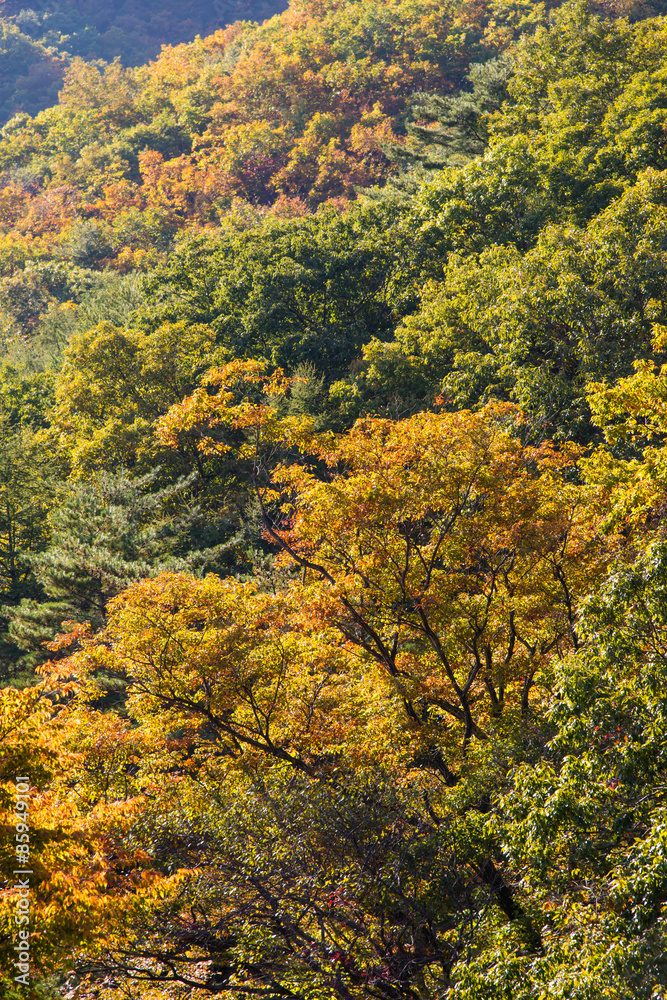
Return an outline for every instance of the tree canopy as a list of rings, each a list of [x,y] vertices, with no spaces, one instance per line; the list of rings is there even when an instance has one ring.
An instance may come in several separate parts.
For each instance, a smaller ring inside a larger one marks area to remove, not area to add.
[[[23,75],[42,59],[45,99],[9,119],[0,132],[0,968],[0,993],[12,1000],[487,1000],[654,1000],[667,995],[667,751],[667,356],[667,17],[658,4],[301,0],[259,25],[272,8],[180,5],[173,32],[202,17],[202,29],[157,50],[173,8],[110,5],[104,25],[83,0],[67,10],[5,11],[7,59]],[[145,17],[116,59],[113,22],[130,29]],[[23,84],[1,77],[0,102],[9,108]]]

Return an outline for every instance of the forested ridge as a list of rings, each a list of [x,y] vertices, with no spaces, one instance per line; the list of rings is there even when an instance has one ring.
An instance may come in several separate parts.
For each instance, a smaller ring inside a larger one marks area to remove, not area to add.
[[[124,65],[137,66],[156,56],[163,45],[189,42],[197,35],[204,36],[239,19],[250,21],[265,19],[283,10],[287,4],[276,0],[164,0],[159,5],[149,0],[107,0],[102,5],[95,0],[36,0],[35,6],[27,6],[20,0],[0,0],[0,121],[3,125],[18,112],[34,114],[56,103],[65,73],[76,57],[102,66],[119,58]]]
[[[13,1000],[201,1000],[209,996],[304,1000],[657,1000],[667,992],[667,19],[659,3],[537,4],[524,0],[293,0],[283,13],[252,5],[210,24],[195,3],[178,5],[178,28],[195,40],[161,46],[155,7],[111,5],[103,15],[84,2],[38,12],[5,6],[3,28],[12,45],[42,46],[54,97],[18,108],[14,82],[0,79],[7,120],[0,133],[0,996]],[[31,784],[26,810],[15,811],[19,775]],[[15,883],[17,862],[30,871],[28,896]],[[29,937],[18,938],[17,914],[29,913]]]

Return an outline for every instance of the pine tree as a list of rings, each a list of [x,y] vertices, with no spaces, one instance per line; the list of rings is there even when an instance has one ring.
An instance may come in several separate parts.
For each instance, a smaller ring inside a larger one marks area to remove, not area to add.
[[[125,471],[118,474],[103,473],[66,494],[50,514],[51,542],[46,550],[27,557],[43,596],[23,599],[17,606],[3,608],[2,612],[10,621],[8,638],[25,653],[21,662],[29,672],[48,656],[44,644],[61,631],[63,622],[90,623],[95,632],[105,623],[106,602],[138,580],[152,576],[164,570],[191,570],[212,563],[225,545],[192,550],[191,534],[199,519],[198,509],[182,511],[186,505],[181,501],[190,481],[182,479],[174,486],[151,492],[150,488],[158,473],[132,480]]]
[[[412,103],[413,122],[407,125],[407,129],[412,141],[405,145],[387,147],[384,151],[399,167],[399,175],[389,179],[389,188],[392,193],[410,194],[436,171],[451,166],[458,166],[482,154],[488,142],[489,132],[488,125],[491,115],[500,109],[508,94],[508,83],[512,73],[511,57],[504,53],[486,62],[473,64],[465,79],[469,89],[463,89],[451,96],[428,93],[417,94]]]
[[[411,108],[419,121],[437,123],[435,127],[414,123],[407,127],[410,133],[426,148],[415,154],[415,159],[428,167],[470,159],[481,154],[488,143],[488,121],[490,116],[500,109],[508,94],[507,85],[512,72],[511,60],[507,53],[483,63],[473,64],[466,78],[471,87],[470,91],[462,90],[454,96],[446,96],[435,94],[421,94],[416,97]]]

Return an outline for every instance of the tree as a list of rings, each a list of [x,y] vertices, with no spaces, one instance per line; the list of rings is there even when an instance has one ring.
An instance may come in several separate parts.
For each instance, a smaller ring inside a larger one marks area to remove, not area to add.
[[[167,265],[156,270],[149,280],[147,289],[159,301],[158,318],[170,321],[176,317],[195,323],[208,323],[215,332],[217,341],[235,357],[263,357],[277,366],[293,371],[299,364],[310,363],[329,381],[347,370],[365,342],[374,336],[382,340],[390,339],[397,316],[413,308],[417,298],[416,282],[419,271],[430,266],[426,255],[420,256],[401,213],[368,205],[342,216],[332,210],[300,219],[274,220],[260,228],[225,233],[218,238],[198,237],[182,243]],[[156,320],[154,308],[142,317],[142,324],[152,329]]]
[[[311,578],[316,605],[352,644],[357,645],[394,679],[410,719],[419,729],[420,711],[428,733],[429,713],[446,712],[463,724],[463,747],[483,732],[470,707],[486,688],[491,717],[501,714],[507,690],[522,690],[523,711],[540,658],[571,644],[576,649],[576,592],[601,558],[595,540],[594,493],[585,505],[580,487],[566,485],[565,476],[576,460],[577,450],[523,447],[511,434],[521,416],[510,406],[490,407],[480,413],[423,414],[398,422],[367,419],[339,438],[313,435],[311,423],[281,417],[271,398],[286,392],[285,383],[265,376],[257,364],[237,362],[209,374],[207,385],[177,406],[161,421],[161,439],[176,446],[184,433],[193,438],[203,454],[227,451],[230,430],[244,433],[248,439],[241,452],[253,457],[253,475],[267,535]],[[295,460],[272,473],[265,457],[283,438],[319,464],[311,468]],[[275,521],[271,515],[282,489],[289,498]],[[258,385],[266,399],[256,401]]]
[[[413,99],[411,107],[412,121],[407,127],[408,134],[413,141],[392,146],[388,153],[401,169],[399,176],[389,177],[389,189],[414,194],[420,185],[433,178],[434,172],[448,166],[457,166],[483,153],[489,141],[491,116],[500,110],[508,95],[508,82],[512,74],[512,60],[506,52],[483,63],[474,63],[465,78],[471,90],[462,89],[455,96],[439,94],[417,94]]]
[[[49,459],[40,445],[34,429],[44,424],[52,393],[52,378],[44,375],[30,375],[6,363],[0,370],[0,601],[11,606],[36,592],[37,587],[29,558],[46,547],[49,538],[48,513],[53,501],[54,479]],[[13,671],[16,648],[2,635],[0,646],[0,676],[4,679]],[[5,614],[0,619],[3,634],[7,627]]]
[[[558,730],[538,765],[518,767],[493,822],[506,855],[531,898],[531,911],[543,929],[544,952],[538,956],[519,956],[501,931],[488,952],[463,973],[457,996],[474,998],[483,984],[487,996],[533,998],[549,988],[551,995],[583,998],[595,995],[601,982],[616,996],[650,998],[666,987],[664,900],[667,858],[663,824],[665,767],[664,645],[665,633],[665,548],[663,540],[648,544],[634,564],[615,563],[603,585],[589,598],[581,625],[584,649],[556,667],[555,698],[550,711]]]
[[[635,25],[592,17],[582,5],[568,3],[553,13],[553,23],[525,36],[517,45],[511,56],[513,73],[502,109],[490,119],[488,142],[484,155],[458,170],[446,169],[415,194],[420,221],[443,252],[476,253],[490,244],[515,245],[523,252],[533,246],[542,227],[550,221],[584,225],[633,184],[639,174],[646,169],[664,170],[665,164],[661,139],[665,110],[663,106],[660,52],[664,43],[664,24],[661,19],[643,21]]]
[[[64,354],[62,373],[58,381],[53,421],[60,434],[57,448],[76,478],[98,468],[117,469],[127,467],[146,473],[160,460],[153,434],[153,422],[196,384],[198,376],[216,355],[214,336],[211,330],[200,324],[189,326],[182,321],[174,324],[162,324],[148,334],[103,323],[72,338]]]
[[[199,991],[298,990],[313,982],[336,996],[417,996],[450,988],[482,921],[510,923],[530,954],[539,946],[537,931],[511,886],[493,835],[484,831],[492,797],[510,759],[525,760],[524,735],[531,718],[529,695],[538,668],[547,677],[553,660],[580,646],[577,601],[606,561],[596,536],[600,516],[594,491],[568,481],[577,450],[522,446],[513,435],[517,413],[507,406],[475,414],[427,414],[401,421],[363,421],[343,435],[316,434],[307,418],[285,415],[283,403],[291,382],[253,362],[235,362],[215,373],[161,422],[165,444],[189,434],[204,454],[235,449],[251,463],[267,535],[302,572],[281,590],[264,591],[255,584],[165,572],[138,582],[108,601],[102,630],[77,625],[51,643],[57,656],[46,670],[51,691],[74,683],[82,727],[94,728],[109,675],[123,682],[135,738],[154,750],[131,774],[135,786],[153,789],[133,806],[143,818],[126,834],[146,852],[141,869],[165,889],[124,925],[122,942],[104,929],[84,947],[77,967],[86,982],[110,975],[127,983],[180,984]],[[120,792],[125,764],[105,750],[97,796]],[[266,479],[266,461],[277,448],[287,457],[282,469]]]
[[[423,285],[421,308],[398,325],[394,342],[385,345],[374,341],[363,347],[364,358],[352,375],[335,386],[335,393],[351,412],[379,412],[395,398],[408,409],[432,405],[439,393],[452,408],[482,404],[491,399],[511,400],[522,406],[537,441],[542,436],[565,436],[587,443],[598,433],[592,424],[587,395],[587,383],[601,379],[616,379],[630,374],[634,361],[655,356],[652,328],[665,322],[665,171],[647,171],[583,229],[567,225],[545,225],[533,248],[524,253],[511,246],[491,245],[479,253],[450,256],[443,280]]]
[[[179,495],[187,490],[187,481],[159,490],[150,490],[155,474],[132,480],[124,471],[117,474],[100,474],[82,486],[60,487],[58,502],[40,524],[42,530],[41,549],[23,555],[25,570],[36,582],[37,594],[19,600],[21,590],[10,594],[15,603],[2,609],[9,620],[9,636],[23,652],[23,663],[31,668],[47,659],[46,643],[53,640],[64,622],[86,622],[96,631],[105,623],[107,602],[138,579],[155,575],[168,566],[183,567],[214,563],[221,552],[213,546],[205,553],[188,539],[189,533],[198,521],[198,510],[179,509]]]

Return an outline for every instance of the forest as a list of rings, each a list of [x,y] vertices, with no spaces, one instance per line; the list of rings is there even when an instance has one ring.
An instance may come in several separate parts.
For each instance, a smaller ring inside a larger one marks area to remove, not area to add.
[[[650,1000],[667,999],[667,5],[661,0],[292,0],[288,3],[71,2],[30,10],[6,0],[0,11],[0,703],[0,994],[6,1000]]]

